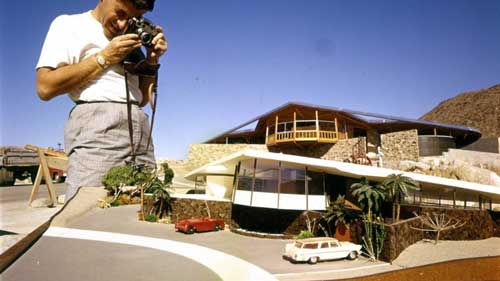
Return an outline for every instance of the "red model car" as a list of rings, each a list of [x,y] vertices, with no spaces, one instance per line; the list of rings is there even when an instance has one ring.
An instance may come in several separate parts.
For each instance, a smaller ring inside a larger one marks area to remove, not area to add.
[[[193,234],[194,232],[217,231],[224,229],[225,225],[223,220],[221,219],[208,218],[198,218],[182,220],[175,224],[175,230],[183,232],[189,234]]]

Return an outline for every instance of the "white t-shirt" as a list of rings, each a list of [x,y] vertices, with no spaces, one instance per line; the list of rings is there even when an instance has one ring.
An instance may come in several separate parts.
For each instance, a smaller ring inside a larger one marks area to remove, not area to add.
[[[37,64],[36,68],[46,67],[57,68],[66,65],[78,63],[105,48],[109,42],[102,29],[102,25],[92,15],[90,11],[81,14],[69,15],[61,15],[54,19],[46,36],[39,60]],[[126,102],[126,98],[124,76],[124,71],[122,65],[116,64],[107,68],[103,73],[92,80],[87,84],[70,92],[70,96],[73,101],[109,101]],[[142,93],[139,87],[139,80],[138,76],[129,74],[128,79],[129,92],[131,93],[131,100],[141,102],[142,100]]]

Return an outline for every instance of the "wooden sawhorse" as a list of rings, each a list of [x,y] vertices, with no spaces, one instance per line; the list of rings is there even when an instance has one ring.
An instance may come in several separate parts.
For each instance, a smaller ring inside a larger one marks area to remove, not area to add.
[[[37,174],[30,196],[28,204],[30,207],[37,194],[43,177],[45,181],[52,203],[51,207],[57,205],[57,198],[54,186],[52,182],[52,178],[50,174],[49,167],[66,171],[68,166],[68,160],[67,156],[63,153],[52,149],[44,149],[36,146],[30,145],[26,145],[25,148],[34,151],[38,153],[40,163]]]

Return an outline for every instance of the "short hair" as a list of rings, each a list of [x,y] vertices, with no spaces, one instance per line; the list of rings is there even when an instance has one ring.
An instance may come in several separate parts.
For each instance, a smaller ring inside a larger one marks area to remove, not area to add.
[[[151,11],[155,8],[154,7],[155,0],[127,0],[131,2],[136,9],[142,10],[146,10]]]

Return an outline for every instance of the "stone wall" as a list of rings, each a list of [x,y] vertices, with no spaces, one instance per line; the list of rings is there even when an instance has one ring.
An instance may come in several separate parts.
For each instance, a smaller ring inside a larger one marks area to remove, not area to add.
[[[402,212],[406,213],[410,213],[414,211],[418,214],[429,213],[444,213],[453,218],[466,222],[465,225],[457,229],[442,232],[440,236],[440,240],[476,240],[489,238],[496,235],[498,227],[487,210],[482,210],[444,209],[410,206],[402,206]],[[402,251],[414,243],[423,239],[435,240],[435,232],[423,232],[410,227],[422,228],[422,224],[418,218],[411,218],[390,225],[386,225],[386,236],[383,250],[381,254],[381,260],[390,262],[397,258]]]
[[[415,218],[405,220],[389,225],[385,225],[386,236],[384,241],[384,245],[382,251],[380,255],[380,259],[384,261],[390,262],[394,260],[399,256],[402,251],[411,245],[423,239],[424,235],[422,231],[415,230],[410,227],[421,227],[421,223],[419,219]]]
[[[417,130],[409,130],[405,131],[383,134],[381,136],[381,144],[383,155],[383,167],[397,169],[398,165],[400,161],[405,160],[418,161],[419,157],[418,138],[418,134]]]
[[[377,153],[378,151],[377,149],[380,144],[380,135],[378,131],[371,129],[369,130],[367,130],[367,135],[366,140],[367,138],[367,143],[366,147],[367,153],[370,152]]]
[[[267,146],[263,144],[262,145],[258,144],[191,144],[189,147],[189,164],[190,168],[195,169],[206,164],[219,159],[230,154],[246,149],[252,149],[257,150],[268,151]]]
[[[445,240],[476,240],[489,238],[494,236],[496,225],[488,210],[471,210],[440,208],[435,208],[408,206],[402,206],[402,209],[405,209],[404,212],[412,212],[414,211],[418,214],[427,213],[431,214],[434,213],[439,214],[444,212],[447,215],[466,223],[460,228],[444,232],[441,234],[440,239]],[[431,235],[425,238],[433,239],[434,235],[432,233]]]
[[[194,169],[233,153],[246,149],[250,149],[295,155],[307,157],[318,158],[329,160],[342,161],[350,158],[353,152],[353,148],[360,140],[360,144],[363,153],[366,153],[366,137],[361,137],[359,138],[354,138],[341,140],[334,144],[318,144],[310,146],[297,146],[293,145],[283,146],[270,146],[255,144],[191,144],[189,147],[189,159],[188,164],[190,169]]]
[[[180,220],[194,218],[208,217],[207,206],[210,210],[211,218],[222,218],[227,225],[235,225],[231,217],[232,209],[232,202],[207,200],[188,198],[179,198],[173,197],[171,200],[171,205],[170,222],[175,223]],[[145,212],[148,213],[152,206],[152,197],[147,196],[145,199]]]

